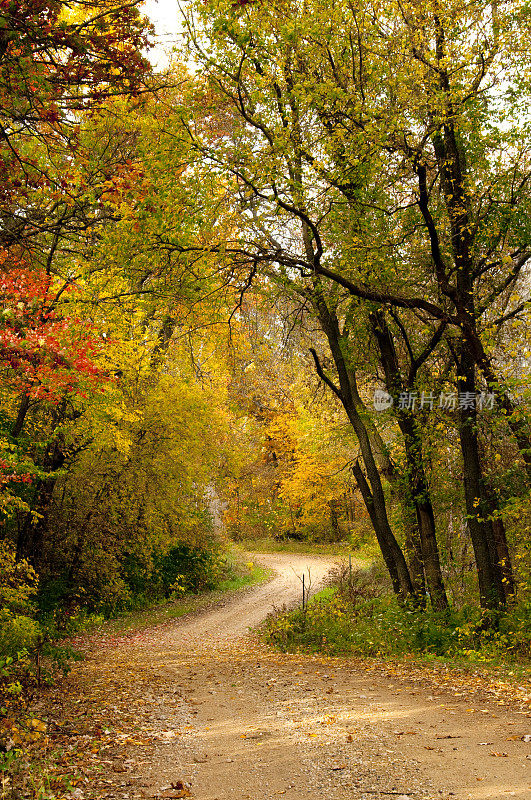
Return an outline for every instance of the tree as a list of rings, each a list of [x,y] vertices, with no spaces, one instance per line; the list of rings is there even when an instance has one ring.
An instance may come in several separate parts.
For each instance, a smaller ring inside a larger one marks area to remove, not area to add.
[[[2,488],[7,487],[7,493],[3,494],[3,517],[17,510],[26,518],[22,528],[35,527],[35,514],[43,511],[43,497],[47,493],[48,485],[38,465],[38,459],[32,447],[19,439],[30,408],[44,405],[50,409],[64,408],[77,396],[84,396],[94,390],[104,376],[94,362],[101,348],[101,342],[88,325],[72,318],[62,316],[53,310],[53,292],[50,278],[44,273],[31,270],[22,264],[10,265],[8,254],[4,252],[3,270],[8,270],[0,274],[0,284],[2,291],[2,306],[0,326],[0,366],[3,382],[2,395],[2,443],[8,457],[0,466]],[[28,555],[23,532],[18,541],[19,555]],[[35,493],[40,497],[32,509],[23,498]],[[17,484],[24,489],[21,496],[16,489]],[[15,492],[9,492],[9,486],[14,484]]]
[[[508,46],[508,34],[518,19],[527,32],[527,10],[513,7],[500,15],[496,6],[465,6],[457,1],[448,7],[382,6],[336,4],[332,10],[317,7],[311,17],[304,10],[286,3],[266,8],[226,9],[201,8],[190,22],[191,40],[204,61],[208,78],[219,93],[221,107],[231,107],[240,118],[232,135],[215,152],[199,142],[204,153],[231,171],[249,210],[247,244],[233,247],[234,257],[331,280],[359,299],[409,310],[449,327],[461,340],[458,366],[460,391],[475,393],[474,371],[479,367],[507,417],[525,463],[528,459],[529,439],[525,423],[499,379],[484,340],[485,326],[501,325],[524,308],[520,304],[497,317],[495,311],[529,259],[528,234],[518,217],[528,206],[525,160],[513,134],[500,124],[494,82],[503,61],[509,85],[522,87],[520,65]],[[462,408],[460,427],[469,524],[477,559],[482,605],[496,609],[505,599],[490,517],[495,512],[482,475],[471,409]],[[340,260],[329,257],[338,244],[329,238],[343,219],[355,236]],[[298,238],[292,225],[280,236],[274,214],[297,220],[303,230]],[[208,18],[212,34],[206,34],[195,21]],[[369,238],[371,229],[381,231],[375,248]],[[503,148],[508,157],[501,164],[496,154]],[[399,248],[386,263],[391,246]],[[202,45],[209,38],[208,54]]]
[[[19,541],[19,554],[29,550],[33,530],[41,526],[53,488],[55,471],[65,463],[61,444],[53,435],[77,410],[72,410],[71,399],[89,389],[96,372],[92,357],[101,344],[89,331],[87,321],[81,322],[58,308],[60,301],[72,300],[74,252],[101,220],[89,199],[91,186],[80,180],[85,154],[80,146],[84,115],[95,111],[107,97],[117,94],[135,96],[143,90],[150,65],[141,53],[148,44],[149,25],[139,14],[135,4],[80,2],[67,6],[59,1],[14,3],[7,0],[0,6],[0,120],[2,139],[0,143],[0,209],[2,252],[2,277],[5,293],[2,330],[2,366],[8,381],[3,399],[9,447],[36,478],[27,496],[33,494],[34,510],[24,500],[18,510],[27,512]],[[67,253],[70,262],[61,282],[54,279],[56,258]],[[28,430],[23,431],[31,408],[35,418],[43,411],[31,442]],[[43,427],[52,432],[45,446],[41,440]],[[13,392],[19,404],[15,409]]]
[[[254,125],[265,147],[262,153],[240,122],[234,121],[237,150],[234,154],[235,161],[231,160],[232,151],[229,145],[228,164],[240,186],[242,203],[249,205],[251,211],[244,235],[258,237],[240,248],[223,246],[223,252],[231,254],[235,263],[251,263],[251,274],[263,261],[279,264],[279,271],[274,277],[279,283],[290,282],[289,269],[307,269],[309,274],[316,271],[313,262],[321,259],[322,247],[313,243],[317,230],[311,221],[309,207],[317,211],[317,196],[303,176],[301,138],[308,130],[301,134],[303,113],[299,109],[299,98],[289,98],[290,90],[282,76],[284,96],[278,83],[272,78],[274,88],[267,97],[260,96],[259,103],[270,102],[271,120],[267,127],[261,120],[259,112],[250,97],[251,89],[244,85],[240,75],[231,83],[231,72],[213,74],[213,83],[220,82],[222,91],[232,100],[246,122]],[[305,291],[305,298],[314,308],[332,351],[336,366],[344,375],[344,380],[340,379],[341,394],[347,413],[362,442],[363,456],[368,470],[371,490],[363,492],[397,591],[403,597],[411,596],[413,588],[405,560],[387,519],[384,495],[370,440],[356,401],[357,390],[351,386],[353,371],[347,376],[348,369],[341,351],[339,325],[334,310],[329,308],[320,281],[314,281],[313,287]],[[257,73],[259,85],[269,68],[275,72],[277,54],[268,52],[266,44],[261,43],[260,54],[253,63],[251,81]],[[296,256],[286,252],[275,238],[278,214],[286,219],[292,244],[301,246],[302,256]],[[208,147],[208,138],[202,142],[196,139],[196,147],[214,163],[222,163],[227,154]],[[289,43],[284,49],[283,57],[289,70]],[[301,226],[299,235],[292,223],[297,221]],[[328,230],[328,219],[322,230]]]
[[[52,187],[62,195],[68,195],[68,184],[63,176],[54,174],[53,164],[56,157],[66,151],[75,154],[82,115],[95,108],[107,97],[118,94],[134,95],[141,91],[150,66],[142,52],[149,44],[147,36],[150,30],[146,20],[140,16],[136,2],[118,4],[112,0],[83,0],[67,5],[56,0],[25,0],[21,2],[3,0],[0,10],[0,121],[2,136],[0,151],[1,210],[4,246],[16,243],[42,225],[46,229],[46,220],[17,212],[16,199],[30,201],[30,194],[44,186]]]

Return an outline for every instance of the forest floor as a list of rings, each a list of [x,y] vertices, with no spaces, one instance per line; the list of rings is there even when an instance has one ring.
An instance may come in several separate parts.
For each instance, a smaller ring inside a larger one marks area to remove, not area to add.
[[[237,592],[226,600],[176,620],[122,636],[92,635],[84,643],[88,658],[76,665],[59,689],[48,689],[33,711],[48,722],[48,787],[72,779],[72,789],[50,796],[90,800],[102,798],[169,800],[186,796],[200,800],[271,800],[285,796],[287,800],[374,800],[378,798],[420,800],[443,798],[490,800],[509,797],[531,799],[531,711],[526,693],[477,674],[412,662],[390,663],[278,653],[267,648],[250,631],[275,607],[296,601],[301,593],[300,577],[310,566],[313,592],[331,565],[331,558],[279,553],[256,557],[263,565],[277,572],[269,583]],[[36,777],[27,778],[27,796]]]

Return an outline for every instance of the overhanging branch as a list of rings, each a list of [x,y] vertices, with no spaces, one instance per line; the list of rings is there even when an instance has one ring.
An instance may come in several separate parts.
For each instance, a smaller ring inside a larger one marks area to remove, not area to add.
[[[336,395],[341,402],[343,402],[342,394],[339,388],[335,384],[325,373],[321,364],[318,356],[314,348],[310,348],[310,352],[314,360],[316,371],[319,377]]]

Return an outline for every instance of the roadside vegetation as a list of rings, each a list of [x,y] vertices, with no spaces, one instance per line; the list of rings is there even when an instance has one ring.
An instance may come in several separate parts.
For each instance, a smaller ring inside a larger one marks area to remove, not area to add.
[[[333,542],[329,542],[302,540],[296,540],[289,538],[283,538],[266,537],[259,539],[238,539],[238,545],[245,551],[260,553],[291,553],[300,554],[305,553],[314,555],[333,556],[346,555],[352,548],[351,544],[347,541]]]
[[[334,656],[348,656],[396,660],[412,656],[426,662],[441,661],[454,666],[466,665],[473,667],[503,668],[508,675],[531,678],[531,610],[528,603],[517,604],[500,616],[495,627],[485,626],[483,615],[472,603],[455,606],[445,612],[400,605],[393,593],[383,564],[377,561],[366,568],[350,570],[346,563],[330,574],[329,586],[310,597],[304,608],[284,609],[270,616],[262,628],[262,635],[269,644],[283,651],[317,653]]]
[[[155,627],[206,607],[221,600],[229,593],[233,593],[266,582],[271,576],[270,571],[257,564],[239,548],[230,547],[227,552],[227,568],[224,577],[209,589],[203,589],[197,593],[192,592],[176,593],[168,599],[131,610],[125,610],[106,619],[102,616],[95,619],[80,632],[81,639],[94,633],[109,635],[134,632]]]
[[[528,659],[531,580],[531,124],[531,7],[527,1],[364,0],[328,2],[191,0],[182,6],[182,39],[170,69],[158,73],[147,60],[153,31],[137,0],[0,0],[0,725],[5,769],[14,757],[29,696],[74,654],[62,642],[103,618],[239,583],[226,556],[232,542],[281,551],[378,554],[390,583],[376,574],[340,582],[330,594],[270,624],[270,640],[281,646],[382,656],[412,652],[435,657]],[[43,731],[26,718],[26,734],[39,738]]]

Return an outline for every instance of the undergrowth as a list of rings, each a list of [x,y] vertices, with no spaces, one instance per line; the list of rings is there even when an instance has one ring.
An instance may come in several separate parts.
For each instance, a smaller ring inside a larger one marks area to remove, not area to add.
[[[242,538],[238,539],[238,544],[245,550],[260,553],[281,553],[298,554],[331,555],[335,556],[339,555],[346,554],[352,549],[352,545],[348,541],[336,542],[313,542],[306,540],[297,540],[288,538],[284,539],[279,539],[269,536],[270,537],[252,538]]]
[[[96,624],[99,630],[104,630],[110,633],[120,633],[126,631],[132,631],[156,626],[198,610],[203,607],[220,599],[225,592],[231,592],[266,581],[270,576],[270,572],[266,569],[247,559],[242,559],[240,552],[234,549],[228,552],[227,558],[229,566],[224,578],[212,589],[197,593],[184,593],[176,592],[165,601],[160,601],[142,605],[134,609],[123,611],[108,619],[100,618]],[[88,630],[92,630],[96,625],[89,625]]]
[[[313,597],[304,609],[284,610],[269,618],[264,627],[264,636],[267,642],[281,650],[291,652],[300,651],[333,655],[353,655],[363,657],[400,657],[410,654],[431,658],[441,657],[474,663],[529,665],[531,646],[531,605],[521,604],[500,615],[496,629],[492,630],[485,629],[481,613],[477,608],[464,607],[443,613],[411,607],[400,607],[390,589],[382,567],[373,565],[370,569],[354,571],[351,575],[344,569],[335,574],[331,587]]]

